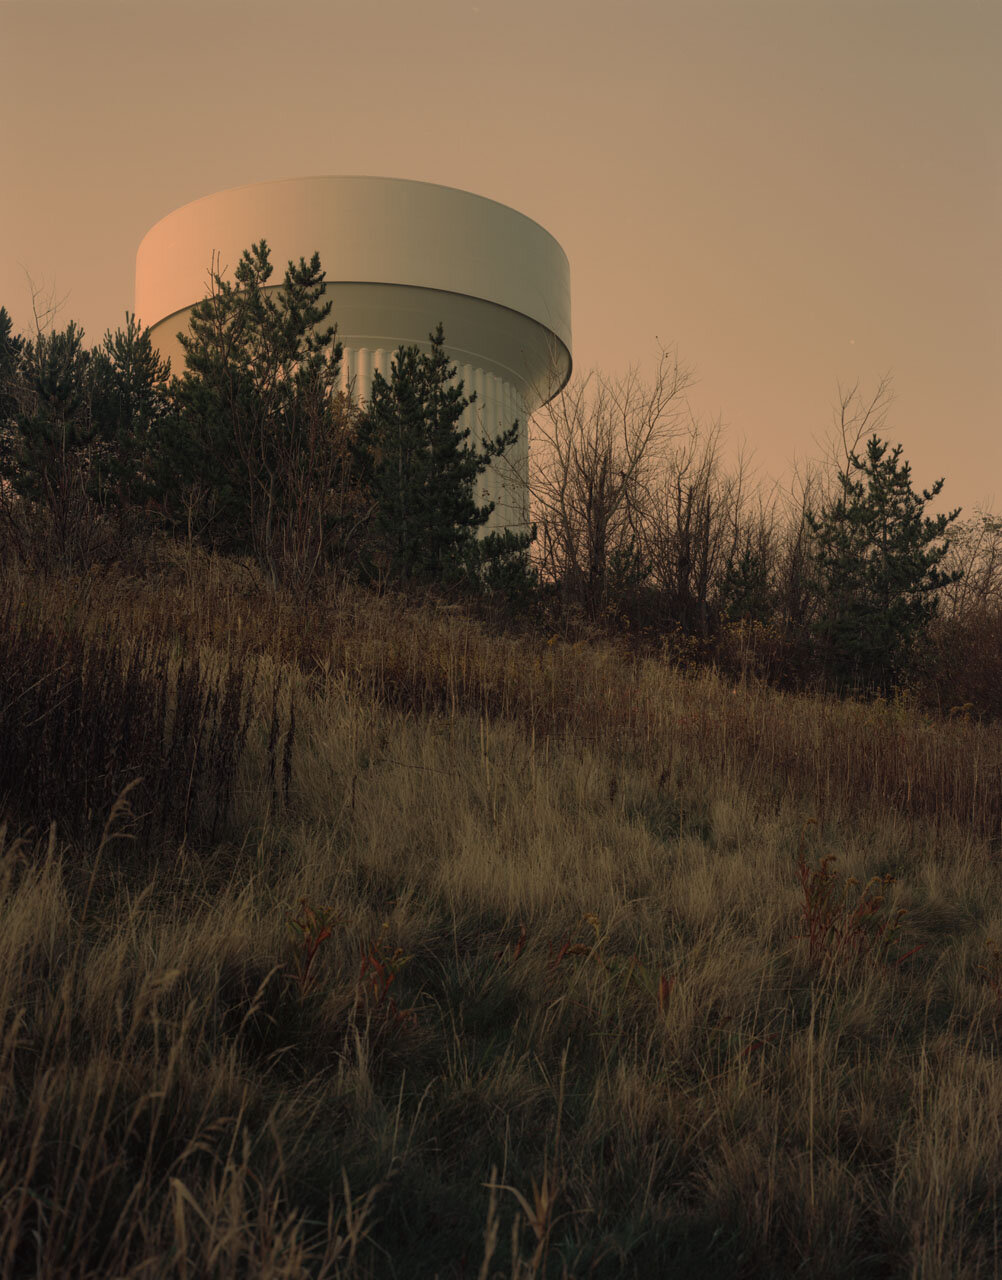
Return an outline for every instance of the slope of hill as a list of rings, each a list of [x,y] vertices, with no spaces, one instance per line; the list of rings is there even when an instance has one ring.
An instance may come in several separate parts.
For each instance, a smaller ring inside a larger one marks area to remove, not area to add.
[[[189,558],[145,583],[114,574],[75,579],[7,574],[2,584],[0,858],[0,1274],[7,1276],[347,1277],[690,1276],[974,1277],[997,1274],[1002,1142],[1002,879],[1002,728],[925,716],[914,707],[791,696],[604,643],[494,634],[460,610],[343,589],[306,609],[266,591],[245,566]]]

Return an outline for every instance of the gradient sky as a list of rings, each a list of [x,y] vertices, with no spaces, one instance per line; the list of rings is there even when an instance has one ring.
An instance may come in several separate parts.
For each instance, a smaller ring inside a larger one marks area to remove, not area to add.
[[[94,344],[132,308],[136,247],[150,226],[182,203],[230,186],[309,174],[369,174],[421,179],[460,187],[514,206],[553,232],[570,258],[575,368],[652,374],[660,340],[696,371],[690,407],[703,420],[722,419],[725,466],[744,448],[754,479],[789,484],[793,467],[824,456],[840,382],[871,393],[888,372],[896,394],[882,435],[903,446],[917,490],[947,477],[930,513],[957,506],[1002,512],[1002,7],[999,0],[495,0],[323,0],[0,0],[0,298],[20,330],[32,327],[27,271],[44,294],[68,295],[58,323],[76,319]]]

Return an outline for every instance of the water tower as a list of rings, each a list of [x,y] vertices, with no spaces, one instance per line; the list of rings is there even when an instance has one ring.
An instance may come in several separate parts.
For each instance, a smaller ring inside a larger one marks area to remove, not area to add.
[[[243,250],[264,238],[269,245],[275,279],[282,280],[286,263],[319,252],[338,337],[344,347],[342,378],[361,402],[369,396],[374,369],[389,380],[392,355],[402,343],[430,351],[429,334],[442,322],[447,354],[463,380],[465,395],[475,390],[478,398],[463,417],[473,440],[495,435],[518,418],[522,428],[517,449],[481,476],[481,494],[497,504],[487,529],[523,528],[528,520],[528,416],[566,385],[571,369],[569,261],[557,241],[540,225],[512,208],[466,191],[420,181],[358,176],[325,176],[267,182],[226,190],[189,203],[167,215],[146,234],[137,253],[135,307],[139,322],[150,327],[154,343],[179,374],[185,363],[177,332],[186,331],[192,307],[206,296],[209,269],[215,257],[222,275],[231,278]]]

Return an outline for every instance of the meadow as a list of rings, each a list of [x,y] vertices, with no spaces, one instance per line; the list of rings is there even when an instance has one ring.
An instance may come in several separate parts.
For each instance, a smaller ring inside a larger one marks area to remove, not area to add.
[[[0,1275],[7,1277],[348,1278],[699,1277],[983,1277],[999,1275],[1002,1166],[1002,726],[933,711],[904,696],[888,704],[790,693],[609,639],[501,629],[455,606],[339,585],[306,606],[267,587],[249,565],[167,547],[145,579],[120,570],[73,575],[5,570],[0,583]]]

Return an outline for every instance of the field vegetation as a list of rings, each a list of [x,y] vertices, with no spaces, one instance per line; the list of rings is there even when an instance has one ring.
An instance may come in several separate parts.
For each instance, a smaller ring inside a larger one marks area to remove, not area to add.
[[[0,1267],[7,1276],[409,1276],[647,1275],[982,1276],[996,1273],[1001,1149],[1002,736],[996,723],[929,715],[903,699],[887,704],[790,694],[607,641],[500,634],[449,604],[343,586],[305,613],[246,564],[163,545],[156,575],[5,573],[1,675],[7,820],[1,845]]]
[[[338,389],[332,334],[297,349],[294,317],[323,320],[319,262],[288,272],[289,309],[272,300],[264,242],[243,264],[242,293],[215,281],[180,389],[133,321],[89,354],[75,328],[17,339],[0,315],[0,1277],[483,1280],[596,1277],[978,1278],[999,1276],[1002,1162],[1002,523],[986,514],[924,522],[907,471],[877,438],[885,396],[842,395],[836,421],[843,461],[771,507],[720,470],[714,434],[678,416],[687,376],[666,354],[652,388],[630,379],[572,386],[538,423],[531,496],[538,537],[476,538],[487,516],[470,489],[489,458],[502,463],[507,435],[465,451],[441,353],[402,356],[368,420]],[[413,538],[385,515],[394,501],[415,518]],[[260,361],[229,362],[242,332]]]

